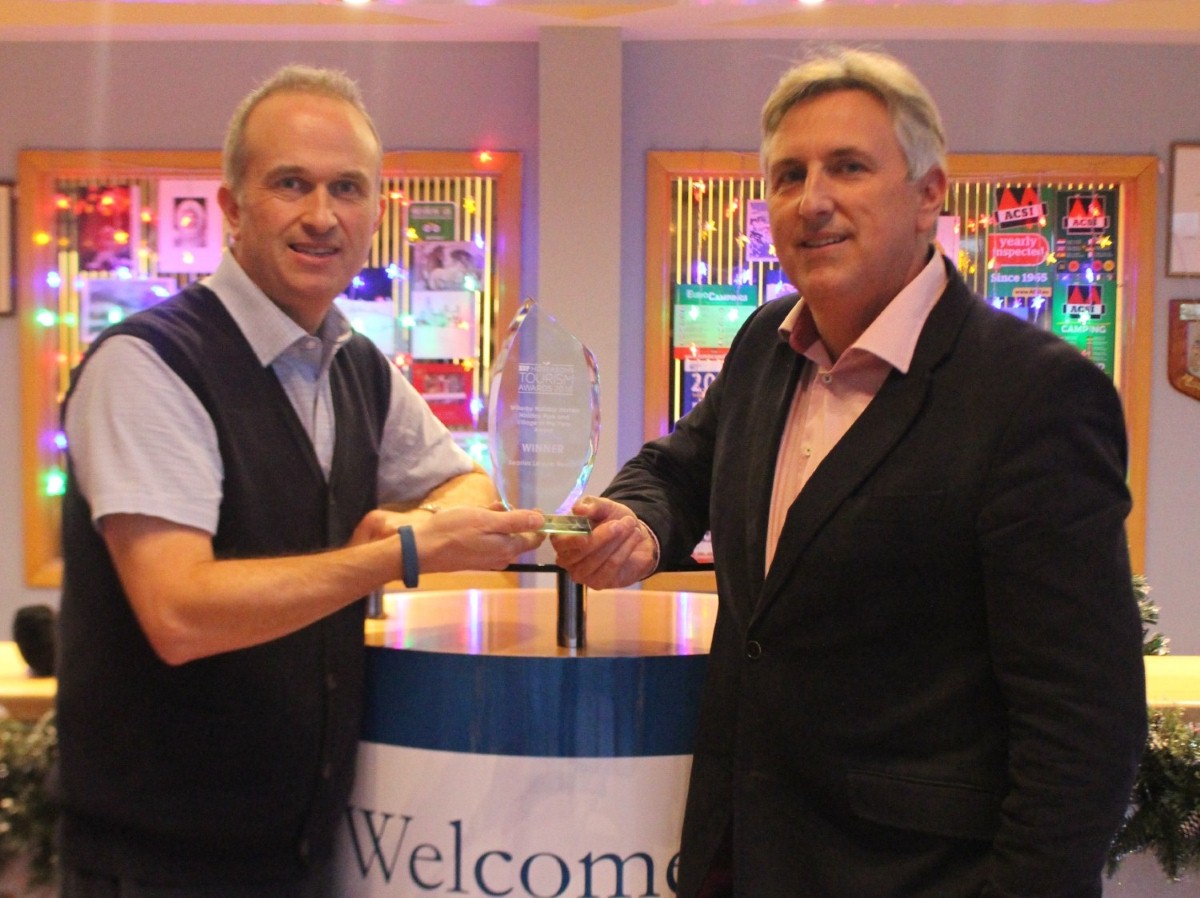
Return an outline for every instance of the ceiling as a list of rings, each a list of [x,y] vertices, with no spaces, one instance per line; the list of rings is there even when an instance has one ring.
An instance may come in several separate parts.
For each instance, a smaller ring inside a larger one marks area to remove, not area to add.
[[[1200,43],[1200,0],[827,0],[821,7],[804,6],[796,0],[429,0],[376,0],[364,7],[350,7],[337,0],[0,0],[0,40],[328,40],[535,41],[542,27],[618,26],[626,40],[723,39],[753,38],[863,40],[938,38],[1177,43]]]

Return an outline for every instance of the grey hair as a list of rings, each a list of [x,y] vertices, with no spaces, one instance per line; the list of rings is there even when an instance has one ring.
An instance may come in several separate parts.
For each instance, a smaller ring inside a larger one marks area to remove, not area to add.
[[[873,95],[883,102],[890,116],[896,136],[906,158],[909,179],[914,181],[936,166],[946,171],[946,138],[940,115],[930,94],[912,72],[895,58],[881,52],[847,48],[834,48],[800,62],[783,75],[764,104],[761,120],[762,136],[760,159],[765,171],[768,146],[786,113],[796,104],[821,95],[843,90],[861,90]]]
[[[228,126],[223,147],[223,179],[235,195],[239,193],[248,163],[245,144],[245,127],[251,113],[264,99],[279,93],[299,93],[328,97],[346,102],[362,116],[373,134],[381,160],[382,156],[382,142],[376,126],[366,108],[357,84],[345,73],[337,70],[292,64],[281,68],[244,98],[235,110]]]

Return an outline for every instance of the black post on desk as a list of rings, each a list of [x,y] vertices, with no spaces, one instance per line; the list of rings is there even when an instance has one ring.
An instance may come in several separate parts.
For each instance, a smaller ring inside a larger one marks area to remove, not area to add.
[[[556,576],[557,594],[557,645],[563,648],[578,649],[586,646],[586,616],[587,590],[585,586],[574,581],[566,571],[556,564],[512,564],[505,570],[519,572],[554,572]],[[712,562],[693,562],[661,569],[656,573],[675,573],[714,570]]]
[[[523,572],[553,572],[556,576],[557,598],[557,645],[562,648],[579,649],[586,646],[586,587],[572,580],[567,571],[554,564],[520,563],[507,566],[506,571]]]
[[[555,564],[512,564],[504,570],[515,572],[552,572],[556,574],[557,590],[557,644],[561,647],[574,649],[583,648],[586,644],[586,587],[573,581],[565,570]],[[383,602],[383,589],[377,589],[368,594],[366,613],[367,619],[381,619],[386,617]]]

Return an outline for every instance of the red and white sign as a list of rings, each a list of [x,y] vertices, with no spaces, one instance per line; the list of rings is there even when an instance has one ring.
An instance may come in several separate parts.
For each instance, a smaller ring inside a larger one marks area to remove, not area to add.
[[[988,257],[996,267],[1035,266],[1045,264],[1049,253],[1049,244],[1046,238],[1038,233],[993,233],[988,235]]]
[[[999,228],[1009,228],[1021,226],[1040,225],[1046,214],[1046,206],[1041,200],[1036,187],[1026,186],[1018,198],[1013,187],[998,188],[996,192],[996,208],[994,214],[994,221]]]
[[[1104,196],[1094,194],[1089,196],[1080,194],[1071,196],[1068,201],[1068,210],[1062,221],[1063,229],[1070,233],[1099,233],[1109,230],[1110,220],[1106,213],[1106,205]]]

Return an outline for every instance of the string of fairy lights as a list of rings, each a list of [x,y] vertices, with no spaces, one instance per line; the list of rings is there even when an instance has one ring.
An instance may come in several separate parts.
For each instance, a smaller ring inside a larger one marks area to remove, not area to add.
[[[157,227],[153,178],[135,183],[139,190],[122,192],[119,183],[63,182],[53,200],[51,224],[32,233],[34,246],[51,249],[56,265],[41,273],[43,303],[32,312],[37,325],[53,335],[47,368],[53,371],[59,398],[66,392],[70,372],[88,345],[81,337],[80,295],[89,279],[161,279],[153,243]],[[460,441],[479,461],[486,458],[486,436],[478,432],[492,357],[498,293],[494,265],[495,198],[489,177],[434,177],[386,178],[382,188],[391,202],[371,249],[366,269],[386,276],[399,329],[408,334],[419,324],[412,303],[412,251],[424,238],[406,214],[413,203],[440,203],[454,208],[453,235],[478,248],[484,265],[477,275],[467,275],[464,286],[479,297],[473,321],[461,323],[476,328],[475,352],[442,362],[458,369],[470,384],[465,420],[457,428]],[[727,284],[752,291],[757,305],[791,290],[771,250],[755,256],[752,243],[760,237],[751,224],[752,208],[764,200],[762,179],[754,176],[710,177],[677,178],[673,190],[671,276],[675,284]],[[1118,210],[1099,207],[1099,198],[1119,196],[1119,184],[1027,184],[977,180],[952,183],[945,211],[952,228],[943,244],[974,291],[1001,308],[1013,295],[999,296],[990,278],[997,266],[993,236],[998,230],[998,197],[1050,190],[1079,196],[1083,205],[1066,213],[1095,217]],[[1112,226],[1085,239],[1071,266],[1058,266],[1057,246],[1050,245],[1040,263],[1056,269],[1058,281],[1089,285],[1103,279],[1112,282],[1119,305],[1121,285]],[[124,261],[102,271],[82,270],[80,219],[107,213],[135,227],[114,227],[109,237]],[[52,428],[38,439],[49,459],[39,477],[41,494],[58,497],[66,490],[62,454],[67,446],[61,430]],[[1020,294],[1027,315],[1043,324],[1042,308],[1050,299],[1052,284],[1044,281]],[[390,355],[408,373],[421,363],[401,342]],[[1036,235],[1053,225],[1043,211],[1023,222],[1021,231]],[[106,309],[103,325],[119,322],[124,310],[116,306]],[[1086,323],[1089,308],[1082,295],[1075,304]],[[363,275],[348,286],[348,293],[368,287]],[[680,360],[673,363],[673,392],[681,379]],[[158,282],[151,288],[160,297],[174,290]],[[365,332],[366,327],[352,311],[351,323]],[[189,278],[176,275],[175,286],[183,286]]]

